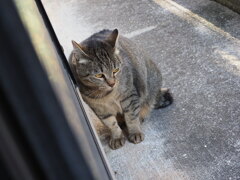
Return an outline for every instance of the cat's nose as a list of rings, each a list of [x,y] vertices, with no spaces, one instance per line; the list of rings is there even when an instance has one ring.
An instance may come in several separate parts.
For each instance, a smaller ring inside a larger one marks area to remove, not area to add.
[[[115,80],[113,79],[111,79],[107,81],[108,85],[111,87],[113,87],[115,84]]]

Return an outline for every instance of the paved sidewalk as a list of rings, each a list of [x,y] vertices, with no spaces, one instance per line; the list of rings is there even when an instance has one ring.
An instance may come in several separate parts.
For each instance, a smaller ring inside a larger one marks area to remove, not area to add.
[[[240,39],[240,15],[212,1],[204,0],[193,1],[189,0],[156,0],[152,1],[136,0],[91,0],[81,1],[73,0],[51,1],[43,0],[53,25],[67,56],[72,49],[71,40],[81,41],[93,33],[104,28],[114,29],[118,28],[121,33],[129,37],[145,49],[154,60],[161,70],[164,78],[164,87],[170,87],[173,93],[175,100],[174,104],[168,108],[154,111],[142,126],[145,136],[145,141],[137,145],[127,142],[123,148],[113,151],[106,145],[105,131],[98,127],[106,154],[118,180],[181,180],[185,179],[196,180],[235,180],[240,179]]]

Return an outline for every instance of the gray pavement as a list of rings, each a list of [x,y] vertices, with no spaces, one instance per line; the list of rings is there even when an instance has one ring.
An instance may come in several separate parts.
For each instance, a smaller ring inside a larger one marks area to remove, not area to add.
[[[174,104],[164,109],[154,111],[142,126],[145,134],[145,141],[137,145],[127,142],[124,147],[118,150],[110,150],[106,142],[106,134],[101,125],[97,127],[108,159],[118,180],[176,180],[180,179],[201,180],[240,180],[240,54],[240,15],[212,1],[204,0],[193,1],[189,0],[157,0],[153,1],[135,0],[85,0],[80,1],[74,0],[43,0],[46,9],[55,30],[67,56],[71,50],[71,40],[73,39],[79,42],[93,33],[105,28],[109,29],[118,28],[120,32],[133,40],[147,52],[154,60],[162,72],[164,80],[164,86],[171,88],[175,99]]]

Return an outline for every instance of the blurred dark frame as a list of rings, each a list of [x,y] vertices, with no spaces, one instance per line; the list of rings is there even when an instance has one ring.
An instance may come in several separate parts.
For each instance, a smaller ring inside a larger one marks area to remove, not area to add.
[[[79,144],[76,140],[72,131],[68,124],[65,116],[54,91],[52,88],[47,76],[38,59],[28,35],[23,26],[12,0],[1,0],[0,5],[0,103],[0,179],[15,179],[19,180],[38,179],[74,180],[87,179],[87,180],[94,179],[113,179],[112,175],[97,142],[75,89],[72,82],[74,81],[67,62],[60,45],[49,20],[43,7],[41,1],[36,0],[36,3],[54,44],[56,50],[60,57],[59,61],[61,61],[69,79],[69,84],[75,93],[72,98],[78,101],[81,115],[81,119],[79,122],[84,128],[91,146],[89,151],[94,152],[94,158],[97,162],[95,167],[96,169],[92,169],[86,161],[83,154],[84,144]],[[97,177],[93,172],[99,172]]]

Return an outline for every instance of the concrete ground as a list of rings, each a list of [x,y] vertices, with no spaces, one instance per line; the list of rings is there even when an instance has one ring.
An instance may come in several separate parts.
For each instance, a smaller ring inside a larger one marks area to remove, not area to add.
[[[43,0],[46,9],[54,28],[67,56],[68,56],[72,48],[71,41],[73,39],[79,42],[86,38],[93,33],[105,28],[111,29],[118,28],[120,32],[130,38],[145,49],[161,70],[164,78],[164,87],[170,87],[173,93],[175,100],[174,104],[164,109],[153,111],[151,115],[142,126],[145,136],[145,141],[137,145],[127,142],[124,147],[118,150],[112,150],[107,146],[106,139],[107,133],[101,125],[97,125],[97,129],[100,135],[107,157],[118,180],[181,180],[185,179],[196,180],[240,180],[240,54],[240,15],[213,1],[203,0],[194,1],[190,0],[127,0],[123,1],[119,0],[55,0],[49,1]]]

